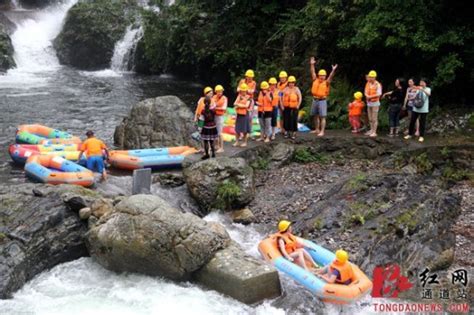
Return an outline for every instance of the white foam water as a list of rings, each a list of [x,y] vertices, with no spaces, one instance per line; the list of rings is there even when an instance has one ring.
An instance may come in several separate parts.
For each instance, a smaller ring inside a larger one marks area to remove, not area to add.
[[[85,315],[89,314],[114,315],[183,314],[262,314],[285,314],[282,310],[277,309],[266,303],[254,308],[224,296],[214,291],[204,290],[195,285],[187,283],[178,284],[162,279],[133,274],[118,274],[106,270],[89,258],[82,258],[75,261],[59,265],[41,274],[28,283],[9,300],[0,300],[0,308],[3,315],[25,314],[46,315]]]
[[[141,26],[137,27],[131,25],[127,27],[127,28],[123,38],[115,44],[114,53],[111,62],[111,69],[120,72],[133,70],[129,68],[130,62],[130,58],[133,58],[133,52],[138,42],[143,36],[143,29]]]

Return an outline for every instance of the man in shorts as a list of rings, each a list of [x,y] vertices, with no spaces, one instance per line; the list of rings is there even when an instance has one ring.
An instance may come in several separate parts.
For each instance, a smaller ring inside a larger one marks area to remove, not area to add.
[[[329,94],[330,88],[330,84],[333,78],[338,65],[332,65],[332,70],[328,78],[327,75],[326,70],[320,69],[316,75],[315,67],[316,61],[315,57],[310,57],[310,70],[313,82],[311,92],[312,92],[313,100],[311,110],[311,116],[313,116],[315,129],[310,133],[314,133],[318,136],[324,136],[326,124],[327,108],[327,98]]]

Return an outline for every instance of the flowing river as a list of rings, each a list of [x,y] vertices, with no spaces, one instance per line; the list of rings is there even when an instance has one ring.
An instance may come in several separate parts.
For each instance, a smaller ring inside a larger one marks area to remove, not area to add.
[[[16,127],[21,124],[38,123],[69,131],[82,137],[85,130],[91,129],[111,146],[114,128],[134,103],[146,98],[172,94],[178,96],[191,105],[201,89],[200,85],[181,81],[169,76],[143,76],[120,71],[126,62],[128,42],[135,41],[139,30],[128,29],[126,35],[117,45],[112,68],[94,72],[79,71],[59,65],[51,42],[60,31],[66,12],[77,0],[67,0],[58,6],[50,7],[40,11],[16,10],[5,12],[18,28],[12,35],[17,67],[0,77],[0,181],[12,185],[26,181],[21,168],[13,166],[8,155],[8,144],[13,143]],[[190,283],[176,284],[163,279],[131,274],[117,274],[105,270],[90,258],[83,258],[78,260],[60,265],[39,275],[28,283],[9,300],[0,300],[0,314],[154,314],[163,313],[186,314],[251,314],[320,313],[321,309],[316,298],[282,275],[284,295],[278,299],[255,306],[248,306]],[[249,254],[258,257],[257,244],[265,235],[257,226],[246,227],[231,223],[225,215],[211,214],[204,219],[221,222],[226,227],[232,238],[239,242]],[[177,207],[188,210],[196,207],[185,187],[166,189],[154,183],[153,193],[159,195]],[[112,176],[108,182],[97,186],[100,191],[109,195],[130,194],[131,180],[130,176]],[[370,298],[345,309],[326,305],[325,314],[367,314],[371,312]]]

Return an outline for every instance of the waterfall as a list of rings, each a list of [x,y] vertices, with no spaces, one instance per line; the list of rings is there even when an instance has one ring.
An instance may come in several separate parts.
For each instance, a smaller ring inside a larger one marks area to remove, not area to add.
[[[21,7],[21,6],[18,0],[11,0],[12,7],[16,9],[22,8]]]
[[[127,26],[127,28],[123,38],[115,44],[114,53],[111,62],[111,69],[118,72],[133,70],[133,64],[132,60],[136,46],[143,35],[143,30],[142,26],[134,27],[134,25]]]
[[[17,28],[11,37],[15,53],[14,57],[17,67],[14,71],[31,73],[54,70],[59,67],[59,62],[54,51],[52,42],[60,31],[67,12],[78,0],[67,0],[56,6],[49,7],[40,11],[25,11],[21,14],[13,14],[9,15],[10,19],[16,24]]]

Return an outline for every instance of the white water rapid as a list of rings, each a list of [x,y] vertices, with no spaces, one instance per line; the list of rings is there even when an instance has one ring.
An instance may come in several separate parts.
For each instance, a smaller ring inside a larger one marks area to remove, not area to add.
[[[16,68],[10,69],[5,76],[0,76],[0,83],[4,89],[7,86],[28,88],[32,86],[43,86],[47,80],[47,76],[56,71],[60,66],[53,47],[53,41],[60,31],[67,12],[78,0],[68,0],[59,4],[39,11],[19,10],[15,10],[7,13],[8,17],[17,27],[11,38],[14,49],[14,59],[16,63]]]
[[[131,58],[133,58],[133,54],[135,49],[138,42],[143,36],[143,30],[142,26],[136,27],[133,25],[127,26],[127,28],[123,38],[115,44],[114,53],[111,62],[111,70],[118,72],[123,72],[133,70],[131,66]]]

